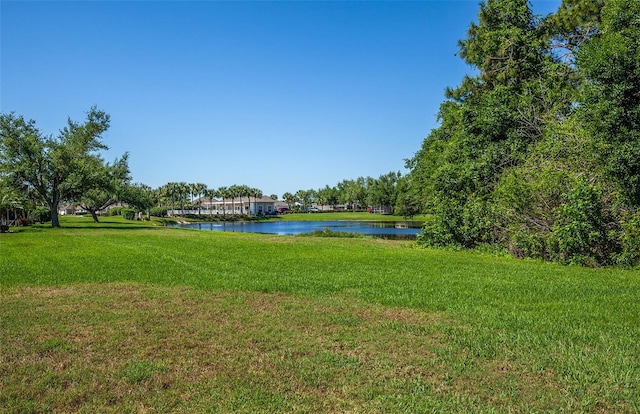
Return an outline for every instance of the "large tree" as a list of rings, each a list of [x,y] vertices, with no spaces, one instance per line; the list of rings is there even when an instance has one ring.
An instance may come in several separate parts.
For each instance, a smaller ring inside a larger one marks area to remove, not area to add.
[[[89,167],[86,172],[92,185],[84,191],[79,201],[82,208],[90,212],[95,223],[99,222],[97,212],[106,208],[117,202],[123,190],[130,180],[128,164],[128,154],[125,154],[122,158],[115,160],[113,164],[105,163],[98,157],[87,161]]]
[[[389,213],[393,214],[398,196],[398,182],[401,177],[401,172],[391,172],[382,175],[377,179],[371,179],[368,188],[368,200],[372,207],[377,207]]]
[[[579,114],[590,135],[605,145],[604,151],[606,167],[609,178],[616,183],[620,192],[625,198],[624,202],[637,207],[640,206],[640,3],[636,0],[609,0],[602,10],[601,24],[599,34],[585,44],[577,54],[578,71],[584,76],[582,103]]]
[[[296,195],[289,192],[285,192],[282,197],[283,201],[288,205],[291,210],[295,207],[295,203],[298,202]]]
[[[621,264],[632,265],[640,261],[640,93],[640,3],[635,0],[565,0],[556,14],[541,18],[532,15],[527,0],[486,0],[481,4],[478,22],[471,25],[467,39],[460,42],[462,58],[477,69],[477,75],[465,77],[460,86],[447,92],[448,100],[441,105],[440,124],[427,138],[419,152],[406,165],[412,170],[405,182],[410,186],[409,195],[417,199],[429,215],[418,241],[428,245],[451,245],[472,247],[486,242],[503,247],[516,255],[591,265]]]
[[[223,216],[226,220],[226,199],[230,198],[230,193],[229,188],[225,186],[222,186],[217,189],[217,196],[221,198],[222,200]]]
[[[121,200],[129,205],[139,211],[145,211],[148,220],[151,216],[151,208],[157,204],[159,200],[158,193],[147,185],[139,183],[131,184],[127,183],[121,187],[118,192]]]
[[[209,215],[212,216],[212,211],[214,198],[219,197],[220,195],[218,190],[216,189],[210,189],[208,188],[204,190],[204,197],[206,197],[209,201]]]
[[[505,171],[522,163],[531,147],[542,138],[546,126],[570,112],[573,94],[571,79],[572,69],[553,54],[550,45],[550,36],[543,25],[544,20],[533,15],[527,0],[488,0],[481,3],[478,23],[471,23],[466,40],[460,41],[460,56],[478,70],[475,76],[466,76],[457,88],[447,90],[447,101],[442,104],[439,116],[442,124],[431,133],[414,159],[408,163],[412,176],[408,181],[415,188],[411,191],[430,215],[422,241],[428,244],[441,245],[452,244],[467,247],[494,241],[497,235],[492,218],[493,193]]]
[[[207,189],[207,185],[203,183],[189,183],[189,189],[191,196],[191,201],[192,205],[195,200],[199,201],[198,202],[198,214],[201,214],[202,205],[202,201],[201,196],[204,196],[205,192]]]
[[[254,198],[254,213],[258,215],[258,210],[257,199],[263,197],[263,193],[260,189],[256,188],[250,188],[249,191],[249,195],[252,195]],[[249,215],[251,215],[251,207],[249,207]]]
[[[86,120],[82,123],[75,122],[70,119],[56,137],[46,136],[37,128],[34,120],[26,120],[21,116],[12,113],[0,115],[0,171],[9,177],[12,183],[25,184],[34,189],[51,211],[52,227],[59,227],[58,210],[61,201],[79,199],[86,190],[94,186],[90,169],[99,158],[98,151],[107,149],[100,136],[108,129],[110,118],[108,114],[93,107],[87,113]]]

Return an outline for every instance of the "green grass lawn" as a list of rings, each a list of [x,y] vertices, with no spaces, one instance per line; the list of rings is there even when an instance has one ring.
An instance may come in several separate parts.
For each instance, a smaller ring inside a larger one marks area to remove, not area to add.
[[[299,412],[639,412],[640,403],[640,271],[634,270],[580,268],[500,257],[479,253],[416,249],[412,243],[384,240],[271,236],[176,229],[106,217],[98,225],[85,218],[63,217],[61,230],[39,226],[0,236],[0,412]]]

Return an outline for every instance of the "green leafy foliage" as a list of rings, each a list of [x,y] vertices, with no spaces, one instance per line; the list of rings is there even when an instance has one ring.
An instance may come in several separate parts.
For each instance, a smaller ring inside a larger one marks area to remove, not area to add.
[[[640,262],[640,213],[636,212],[636,213],[625,216],[620,224],[622,229],[620,242],[622,249],[621,253],[617,257],[617,263],[623,266],[633,266]]]
[[[607,239],[607,220],[602,201],[601,192],[596,186],[589,184],[580,179],[569,193],[564,195],[562,203],[558,208],[557,219],[552,230],[552,235],[550,243],[553,248],[554,256],[564,262],[596,265],[606,263],[610,254],[607,247],[610,243]]]
[[[152,207],[150,210],[150,212],[151,216],[158,217],[167,217],[167,211],[165,208],[161,207]]]
[[[80,199],[80,203],[81,207],[90,213],[95,223],[98,222],[97,212],[103,210],[118,201],[118,195],[130,180],[128,164],[128,154],[125,154],[121,159],[117,159],[113,164],[104,163],[100,158],[94,158],[91,163],[91,168],[87,168],[88,181],[92,184],[88,184]]]
[[[124,219],[129,220],[135,220],[136,218],[136,210],[134,209],[128,208],[124,208],[120,210],[120,212]]]
[[[59,204],[64,201],[78,201],[89,192],[103,187],[100,181],[104,178],[102,174],[95,174],[96,168],[104,164],[97,152],[108,148],[99,138],[110,126],[110,116],[94,107],[88,112],[84,123],[78,123],[69,119],[66,125],[55,138],[44,136],[33,120],[27,120],[13,113],[0,115],[0,172],[18,191],[24,188],[38,195],[39,200],[47,205],[51,213],[52,227],[59,227],[58,212]],[[98,194],[93,194],[92,201],[98,202]]]
[[[45,222],[51,221],[51,213],[48,208],[40,206],[41,207],[37,207],[33,213],[33,220],[36,222],[44,223]]]
[[[472,248],[486,244],[502,247],[519,257],[535,257],[563,262],[597,266],[617,263],[634,266],[639,260],[636,214],[640,205],[640,46],[640,3],[628,0],[595,1],[565,0],[556,14],[541,18],[532,15],[527,0],[487,0],[481,4],[478,23],[471,23],[467,39],[460,42],[460,56],[479,71],[478,75],[465,77],[459,87],[448,90],[439,115],[441,123],[424,141],[422,147],[406,165],[411,170],[406,180],[410,187],[408,192],[417,196],[421,210],[429,215],[419,240],[420,245]]]
[[[585,77],[583,98],[584,104],[580,109],[579,114],[585,126],[593,137],[607,144],[606,153],[606,170],[610,179],[614,180],[620,192],[635,206],[640,205],[640,96],[638,92],[640,88],[640,3],[629,0],[613,0],[606,3],[602,11],[601,34],[588,43],[579,51],[577,61],[581,74]]]

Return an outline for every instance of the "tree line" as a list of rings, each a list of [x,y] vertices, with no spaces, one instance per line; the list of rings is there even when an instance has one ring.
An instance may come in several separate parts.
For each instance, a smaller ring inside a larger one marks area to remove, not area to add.
[[[506,249],[514,255],[595,266],[613,264],[636,265],[640,260],[640,12],[638,0],[564,0],[556,13],[543,17],[533,15],[528,0],[487,0],[481,4],[477,22],[470,25],[466,39],[459,42],[461,58],[477,70],[477,74],[464,77],[458,87],[448,89],[439,113],[439,126],[428,135],[419,151],[408,162],[407,191],[429,215],[419,241],[422,245],[473,248],[486,243]]]
[[[333,186],[327,185],[318,189],[299,190],[293,193],[289,192],[284,193],[282,197],[287,204],[302,210],[307,210],[313,206],[328,207],[335,210],[338,206],[346,210],[363,210],[369,208],[383,213],[410,216],[417,214],[417,206],[408,198],[403,196],[404,192],[405,180],[401,173],[392,171],[377,178],[369,177],[359,177],[355,179],[345,179]]]
[[[153,209],[156,215],[164,215],[168,211],[202,210],[203,200],[230,200],[233,205],[237,199],[244,197],[255,200],[264,197],[260,189],[244,185],[235,185],[210,188],[204,183],[170,182],[155,189],[145,184],[132,182],[126,153],[109,164],[101,156],[99,152],[108,148],[100,137],[110,126],[110,115],[94,107],[87,112],[84,122],[69,121],[56,137],[46,136],[37,128],[34,120],[27,120],[22,116],[12,113],[0,115],[0,212],[12,209],[20,210],[27,216],[47,217],[55,228],[60,226],[58,214],[62,203],[75,203],[90,214],[95,222],[99,221],[98,214],[117,203],[122,203],[150,217]],[[414,209],[398,203],[403,178],[399,172],[389,172],[376,179],[371,177],[360,177],[354,180],[344,180],[333,187],[326,186],[317,190],[299,190],[294,193],[285,193],[282,198],[292,208],[305,210],[313,205],[330,206],[344,205],[345,209],[356,210],[372,206],[380,211],[391,213],[398,210],[410,216],[415,213]],[[272,193],[271,198],[275,200],[279,197]]]
[[[110,127],[110,115],[94,107],[87,112],[84,122],[69,121],[56,137],[46,136],[37,128],[35,122],[13,113],[0,115],[0,210],[19,209],[26,215],[50,218],[53,227],[60,227],[58,214],[62,203],[75,203],[91,214],[95,222],[99,222],[98,213],[119,202],[150,216],[153,208],[156,215],[164,215],[169,210],[202,210],[203,200],[230,200],[232,204],[241,197],[258,199],[264,196],[260,189],[244,185],[235,185],[210,188],[204,183],[171,182],[154,189],[145,184],[132,182],[126,153],[109,164],[101,157],[100,151],[108,149],[100,137]],[[300,190],[292,194],[287,192],[283,195],[284,201],[292,207],[305,209],[313,205],[334,206],[344,204],[347,209],[361,209],[370,204],[386,212],[394,212],[399,192],[401,177],[399,172],[391,172],[376,179],[369,177],[342,181],[334,187],[327,187],[317,190]],[[279,197],[272,193],[271,198],[275,200]]]
[[[253,196],[254,201],[264,196],[262,190],[245,185],[239,185],[223,186],[216,188],[208,188],[206,184],[201,183],[169,182],[155,190],[156,204],[159,207],[164,207],[165,210],[176,210],[178,206],[183,212],[186,206],[189,210],[197,209],[200,215],[204,199],[210,202],[220,199],[226,205],[225,201],[230,199],[233,204],[236,199],[246,198],[250,200]],[[268,196],[275,201],[278,197],[275,194]]]

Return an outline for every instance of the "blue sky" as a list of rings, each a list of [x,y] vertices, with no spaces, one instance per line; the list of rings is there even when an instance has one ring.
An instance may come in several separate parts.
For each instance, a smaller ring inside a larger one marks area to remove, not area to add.
[[[466,0],[395,2],[390,1],[324,2],[109,1],[0,1],[0,112],[14,112],[35,120],[43,133],[56,135],[69,117],[80,122],[93,104],[111,115],[111,129],[102,137],[110,149],[103,156],[110,161],[128,151],[133,180],[157,187],[171,181],[202,182],[213,188],[240,183],[259,188],[267,195],[336,185],[340,180],[404,170],[404,159],[412,157],[432,128],[437,126],[437,112],[447,86],[456,86],[471,69],[457,55],[457,41],[464,38],[470,22],[476,20],[479,2]],[[534,12],[545,15],[556,10],[561,0],[533,0]]]

